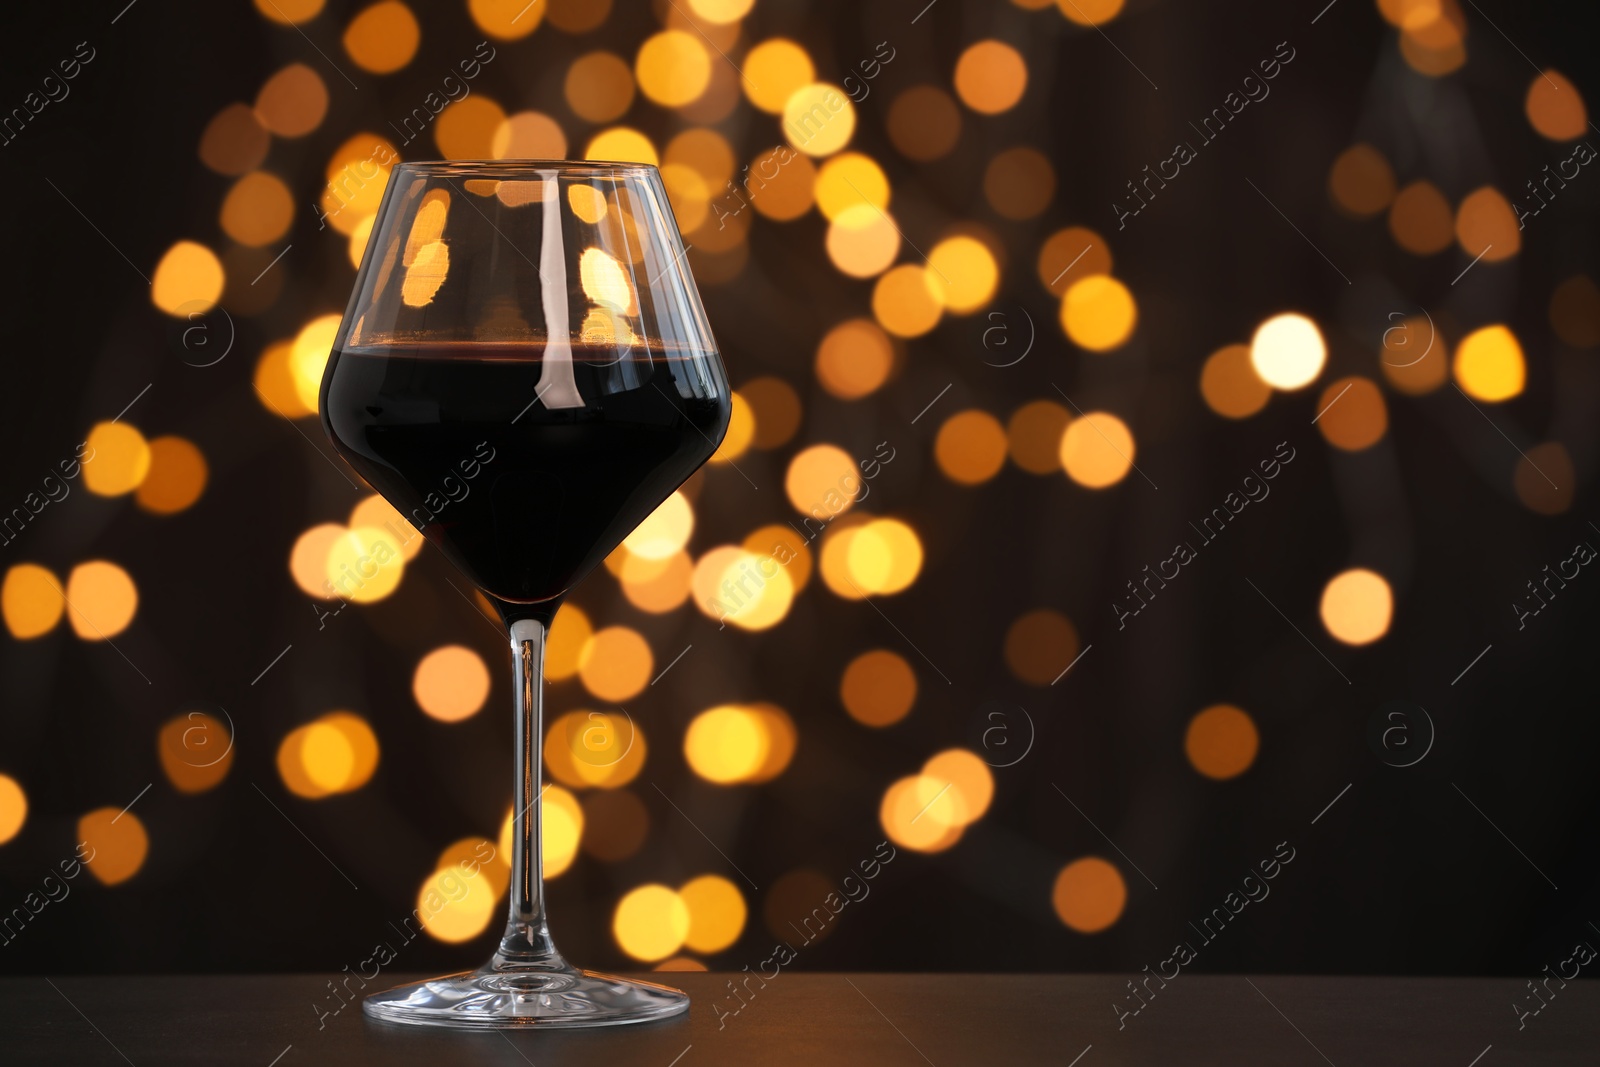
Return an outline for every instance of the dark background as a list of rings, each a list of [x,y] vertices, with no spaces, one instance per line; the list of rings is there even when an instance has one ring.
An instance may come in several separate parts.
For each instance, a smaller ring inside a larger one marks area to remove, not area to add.
[[[1026,308],[1040,331],[1035,351],[1011,369],[984,364],[984,317],[952,318],[907,345],[895,380],[848,405],[823,393],[810,371],[817,340],[838,320],[869,313],[870,285],[839,275],[821,251],[825,220],[754,221],[749,267],[733,282],[701,287],[733,384],[775,373],[800,390],[806,418],[789,447],[740,460],[758,491],[725,466],[703,475],[693,552],[794,515],[780,488],[789,454],[819,440],[862,454],[886,438],[899,449],[868,510],[907,517],[922,536],[928,562],[912,589],[873,608],[831,596],[815,578],[783,623],[766,633],[723,632],[694,610],[644,616],[601,571],[572,597],[598,624],[623,621],[648,637],[659,665],[690,641],[695,655],[632,706],[653,748],[634,790],[652,814],[648,844],[620,865],[583,857],[548,889],[557,938],[586,967],[628,966],[608,932],[614,900],[635,884],[733,872],[664,793],[761,887],[802,866],[836,879],[874,848],[882,790],[946,746],[977,748],[993,708],[1026,708],[1038,738],[1024,762],[996,772],[996,802],[954,849],[927,857],[902,849],[865,904],[803,957],[809,969],[1136,970],[1156,963],[1281,840],[1298,859],[1198,961],[1199,970],[1534,974],[1595,933],[1595,598],[1586,577],[1520,633],[1507,603],[1594,530],[1596,356],[1562,345],[1546,318],[1551,291],[1594,265],[1595,178],[1582,178],[1526,233],[1520,255],[1452,282],[1469,256],[1410,257],[1375,223],[1345,220],[1327,200],[1328,166],[1355,139],[1382,146],[1403,182],[1426,175],[1454,201],[1489,181],[1508,195],[1567,151],[1530,131],[1521,106],[1536,64],[1594,85],[1589,13],[1580,5],[1467,7],[1469,62],[1443,80],[1414,74],[1369,0],[1317,3],[1135,1],[1100,33],[993,0],[942,0],[911,25],[920,4],[760,2],[740,44],[782,34],[803,43],[828,81],[887,38],[899,51],[861,112],[852,146],[877,158],[895,184],[895,218],[922,249],[948,220],[979,218],[1006,242],[997,309]],[[420,716],[408,690],[416,657],[453,640],[501,665],[503,640],[445,584],[458,579],[430,547],[392,598],[344,613],[323,632],[284,564],[301,529],[344,516],[359,496],[251,391],[259,350],[345,302],[352,276],[343,239],[317,229],[310,205],[334,146],[408,108],[481,36],[458,3],[416,3],[423,48],[406,70],[378,78],[342,61],[337,37],[357,6],[333,0],[305,32],[357,80],[353,92],[294,31],[267,24],[248,3],[182,5],[117,3],[30,5],[4,36],[0,106],[11,107],[83,39],[99,56],[0,157],[5,226],[4,506],[151,382],[129,421],[196,441],[212,468],[205,497],[170,520],[82,491],[50,507],[5,554],[65,572],[81,558],[115,558],[140,582],[140,615],[116,643],[139,668],[62,628],[35,642],[0,638],[0,767],[29,791],[29,824],[0,851],[0,908],[9,911],[71,848],[79,815],[135,796],[153,845],[138,876],[110,889],[83,877],[0,955],[6,971],[335,970],[364,958],[389,921],[406,915],[437,851],[468,832],[494,837],[509,796],[504,677],[484,713],[450,727]],[[265,166],[289,180],[298,200],[285,292],[265,314],[240,318],[235,354],[207,370],[184,365],[178,330],[113,246],[146,273],[180,236],[223,247],[215,213],[229,184],[195,156],[204,123],[291,60],[323,72],[333,103],[310,137],[275,143]],[[1238,424],[1208,411],[1195,384],[1204,357],[1284,308],[1313,316],[1330,342],[1325,380],[1376,370],[1388,312],[1427,306],[1451,338],[1487,321],[1511,323],[1529,359],[1525,394],[1483,417],[1450,386],[1418,399],[1387,391],[1390,431],[1365,453],[1335,452],[1310,425],[1320,388],[1285,396]],[[931,458],[940,418],[968,406],[1005,416],[1057,385],[1082,406],[1119,411],[1138,437],[1140,476],[1098,493],[1008,467],[982,487],[953,486]],[[904,160],[883,132],[888,100],[912,83],[943,84],[963,47],[986,35],[1013,43],[1030,64],[1024,102],[993,119],[965,113],[959,148],[936,165]],[[1105,233],[1141,311],[1134,340],[1109,358],[1066,343],[1032,265],[1044,235],[1076,222]],[[476,86],[511,110],[531,106],[559,118],[576,152],[591,132],[559,96],[570,58],[600,46],[628,57],[661,22],[646,4],[622,0],[602,28],[577,40],[548,25],[501,49]],[[801,731],[794,764],[768,786],[721,789],[692,776],[677,743],[694,712],[715,703],[762,698],[785,706]],[[359,708],[378,733],[384,757],[371,783],[352,794],[309,803],[284,791],[272,761],[285,732],[333,707]],[[1285,39],[1299,52],[1272,88],[1124,232],[1108,207],[1133,176]],[[1109,603],[1282,440],[1300,457],[1146,614],[1119,634]],[[220,788],[191,798],[171,789],[157,767],[154,732],[179,711],[222,705],[237,724],[237,759]],[[839,707],[838,673],[866,647],[895,648],[919,671],[918,705],[899,727],[870,732]],[[1368,648],[1341,647],[1320,628],[1315,605],[1326,578],[1353,564],[1383,571],[1397,594],[1393,629]],[[1006,670],[1001,643],[1016,616],[1043,605],[1065,612],[1093,651],[1056,687],[1029,687]],[[1184,760],[1183,729],[1196,710],[1220,701],[1247,708],[1263,735],[1255,766],[1226,783],[1204,779]],[[1120,921],[1093,937],[1064,928],[1049,904],[1055,872],[1084,853],[1117,862],[1130,893]],[[1041,219],[1012,223],[991,213],[978,188],[986,159],[1020,142],[1055,160],[1058,193]],[[1578,485],[1565,515],[1535,515],[1510,490],[1517,448],[1559,439],[1573,457]],[[1426,706],[1438,731],[1430,756],[1407,770],[1381,764],[1365,737],[1373,710],[1395,698]],[[496,925],[469,946],[417,941],[403,966],[415,970],[467,967],[488,953]],[[744,159],[777,140],[775,120],[743,104],[723,128]],[[708,964],[734,971],[770,952],[757,890],[744,937]],[[623,121],[664,142],[679,120],[639,97]],[[593,703],[572,680],[551,688],[548,715]],[[353,890],[259,794],[258,786],[360,887]],[[1349,677],[1349,685],[1245,581],[1253,581]],[[288,642],[296,651],[258,686],[249,681]],[[909,422],[949,382],[936,416]]]

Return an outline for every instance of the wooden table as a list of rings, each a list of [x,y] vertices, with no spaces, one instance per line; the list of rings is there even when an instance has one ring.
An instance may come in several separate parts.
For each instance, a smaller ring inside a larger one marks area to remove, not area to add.
[[[379,1064],[455,1067],[462,1064],[682,1067],[722,1064],[818,1067],[999,1065],[1304,1067],[1575,1065],[1600,1064],[1600,984],[1578,979],[1558,988],[1540,1013],[1520,1020],[1511,1005],[1530,994],[1520,978],[1448,979],[1179,975],[1138,1013],[1119,1020],[1112,1002],[1129,1007],[1124,975],[971,975],[782,973],[763,988],[753,978],[742,1010],[727,991],[728,974],[663,975],[695,998],[689,1014],[667,1022],[586,1031],[462,1033],[372,1023],[353,1005],[320,1023],[315,1005],[327,994],[327,975],[0,978],[0,1065],[246,1065]]]

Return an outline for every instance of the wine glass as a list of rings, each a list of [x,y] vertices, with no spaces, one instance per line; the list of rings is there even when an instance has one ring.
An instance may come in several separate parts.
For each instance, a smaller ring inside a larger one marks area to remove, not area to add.
[[[341,455],[493,601],[510,631],[515,703],[514,815],[510,915],[498,950],[483,968],[372,994],[363,1003],[368,1015],[396,1022],[465,1027],[590,1026],[646,1021],[685,1011],[688,995],[668,987],[579,970],[563,959],[550,936],[544,906],[540,830],[541,690],[546,633],[563,596],[714,452],[731,418],[730,392],[659,174],[648,165],[558,161],[453,161],[398,164],[392,171],[321,386],[322,424]]]

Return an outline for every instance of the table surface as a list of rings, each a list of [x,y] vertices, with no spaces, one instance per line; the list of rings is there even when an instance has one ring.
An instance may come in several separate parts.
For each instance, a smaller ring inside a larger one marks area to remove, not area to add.
[[[725,1064],[821,1067],[1055,1064],[1064,1067],[1331,1065],[1485,1067],[1525,1064],[1553,1067],[1600,1062],[1600,982],[1551,980],[1541,1012],[1520,1019],[1512,1004],[1535,1005],[1523,978],[1463,979],[1181,975],[1156,992],[1138,1014],[1119,1019],[1112,1003],[1131,1008],[1125,975],[973,975],[784,973],[762,986],[752,977],[742,1008],[727,990],[731,975],[692,973],[647,976],[685,988],[694,997],[689,1013],[664,1022],[591,1030],[468,1033],[374,1023],[353,1004],[319,1024],[318,1003],[327,1008],[327,975],[18,977],[0,979],[0,1062],[7,1064],[188,1064],[293,1067],[315,1064],[461,1065],[466,1064],[686,1067]]]

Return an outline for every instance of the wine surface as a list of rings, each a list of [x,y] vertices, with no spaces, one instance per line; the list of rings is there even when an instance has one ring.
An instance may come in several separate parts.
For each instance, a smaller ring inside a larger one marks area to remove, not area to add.
[[[570,357],[537,344],[419,343],[338,350],[331,356],[321,395],[322,421],[342,456],[512,617],[546,613],[518,607],[555,602],[711,455],[724,434],[731,411],[729,393],[714,359],[655,346],[571,345]]]

